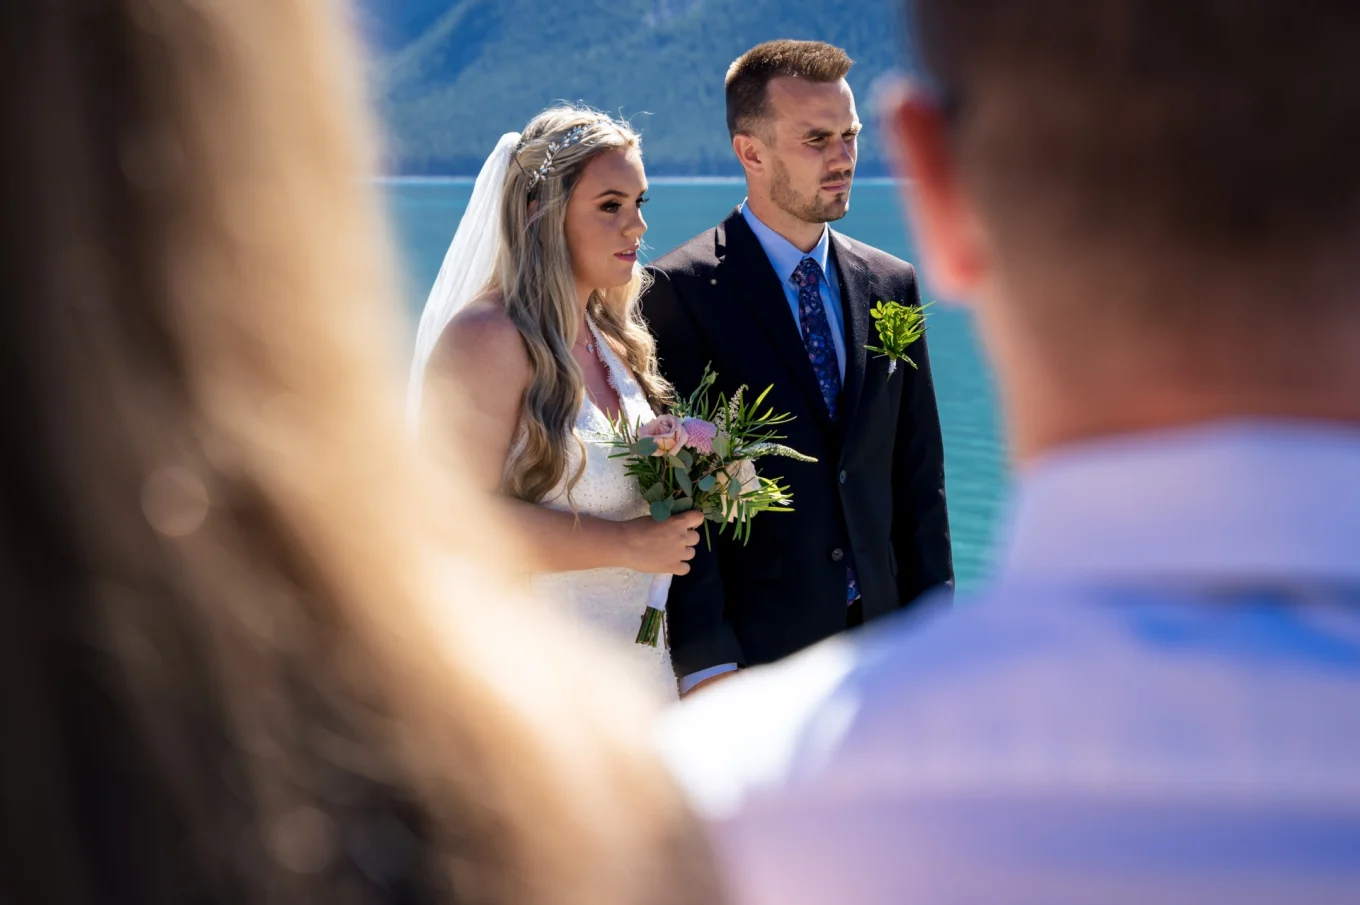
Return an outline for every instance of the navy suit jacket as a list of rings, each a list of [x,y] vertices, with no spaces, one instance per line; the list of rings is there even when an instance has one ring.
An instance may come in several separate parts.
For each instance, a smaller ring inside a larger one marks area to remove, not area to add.
[[[886,359],[865,352],[871,340],[870,309],[877,300],[920,303],[915,271],[909,263],[832,231],[831,246],[839,276],[848,352],[839,425],[826,412],[801,335],[773,266],[739,211],[724,221],[656,261],[650,268],[654,281],[642,300],[642,311],[656,337],[661,370],[682,397],[692,392],[709,363],[718,374],[717,388],[729,394],[744,383],[757,393],[773,385],[765,404],[796,419],[784,428],[787,444],[819,460],[812,464],[772,457],[760,460],[761,474],[787,482],[793,494],[793,513],[765,513],[754,522],[747,545],[712,531],[713,549],[700,542],[690,574],[675,579],[667,606],[667,631],[675,673],[682,677],[722,664],[757,665],[781,658],[847,628],[846,561],[853,556],[866,621],[907,606],[929,589],[953,583],[953,573],[944,484],[943,443],[925,339],[907,350],[918,369],[902,364],[889,376]]]

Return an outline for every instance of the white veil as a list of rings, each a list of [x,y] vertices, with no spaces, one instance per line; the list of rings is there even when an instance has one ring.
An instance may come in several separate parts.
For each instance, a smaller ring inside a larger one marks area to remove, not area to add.
[[[473,191],[424,308],[417,331],[407,399],[407,430],[414,439],[419,430],[423,387],[427,366],[438,340],[453,317],[485,288],[493,275],[500,244],[501,224],[501,194],[514,150],[521,138],[520,133],[507,133],[501,137],[476,179]]]

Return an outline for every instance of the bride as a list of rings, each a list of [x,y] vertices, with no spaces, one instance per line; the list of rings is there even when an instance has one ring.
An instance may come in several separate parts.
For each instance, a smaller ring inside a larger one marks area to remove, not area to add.
[[[503,499],[503,507],[526,541],[539,589],[630,650],[655,688],[674,699],[677,690],[666,651],[634,643],[653,574],[686,574],[703,516],[691,511],[659,523],[652,519],[637,487],[600,439],[611,419],[650,420],[671,391],[657,370],[653,339],[638,316],[637,301],[647,278],[636,257],[646,225],[642,215],[646,186],[639,138],[628,125],[591,110],[558,106],[535,117],[521,134],[504,135],[483,168],[420,321],[411,379],[409,413],[412,429],[427,434],[434,411],[457,424],[475,476]],[[441,387],[461,389],[457,406]]]

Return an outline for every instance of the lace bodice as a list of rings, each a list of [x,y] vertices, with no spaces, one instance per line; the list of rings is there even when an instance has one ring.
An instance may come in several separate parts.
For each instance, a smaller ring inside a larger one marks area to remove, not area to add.
[[[630,519],[645,514],[647,507],[635,482],[627,476],[621,460],[609,458],[615,450],[602,439],[611,433],[609,418],[586,393],[575,422],[575,433],[585,446],[586,466],[567,501],[566,479],[580,464],[580,451],[572,444],[568,446],[569,461],[566,474],[545,498],[543,505],[562,511],[570,511],[574,502],[576,511],[614,520]],[[617,394],[623,416],[631,423],[649,420],[655,416],[645,394],[629,369],[603,340],[594,326],[588,322],[598,354],[606,366],[611,386]]]
[[[534,582],[541,593],[571,608],[585,623],[609,636],[637,666],[644,679],[663,695],[674,698],[677,690],[665,648],[652,648],[634,643],[644,609],[652,576],[623,568],[604,568],[592,570],[543,574]],[[609,418],[587,395],[576,417],[575,432],[585,450],[585,466],[568,500],[565,476],[544,499],[542,505],[561,511],[573,511],[617,522],[647,515],[648,508],[635,481],[626,474],[622,460],[609,458],[614,451],[605,438],[610,434]],[[606,368],[623,414],[631,423],[649,421],[654,415],[646,396],[630,370],[603,339],[594,325],[587,321],[596,348]],[[580,461],[580,449],[570,444],[567,476],[573,473]]]

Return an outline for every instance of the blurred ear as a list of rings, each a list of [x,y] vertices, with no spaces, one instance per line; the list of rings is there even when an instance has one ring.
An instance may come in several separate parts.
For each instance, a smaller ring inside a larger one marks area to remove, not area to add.
[[[982,230],[970,200],[962,189],[950,147],[948,127],[940,111],[927,94],[903,81],[883,86],[880,96],[881,120],[885,126],[887,150],[894,167],[923,260],[921,265],[940,294],[950,299],[965,300],[975,292],[988,269]]]
[[[763,174],[766,168],[768,160],[765,145],[758,139],[750,135],[739,133],[733,137],[732,142],[733,149],[744,170],[749,174]]]

